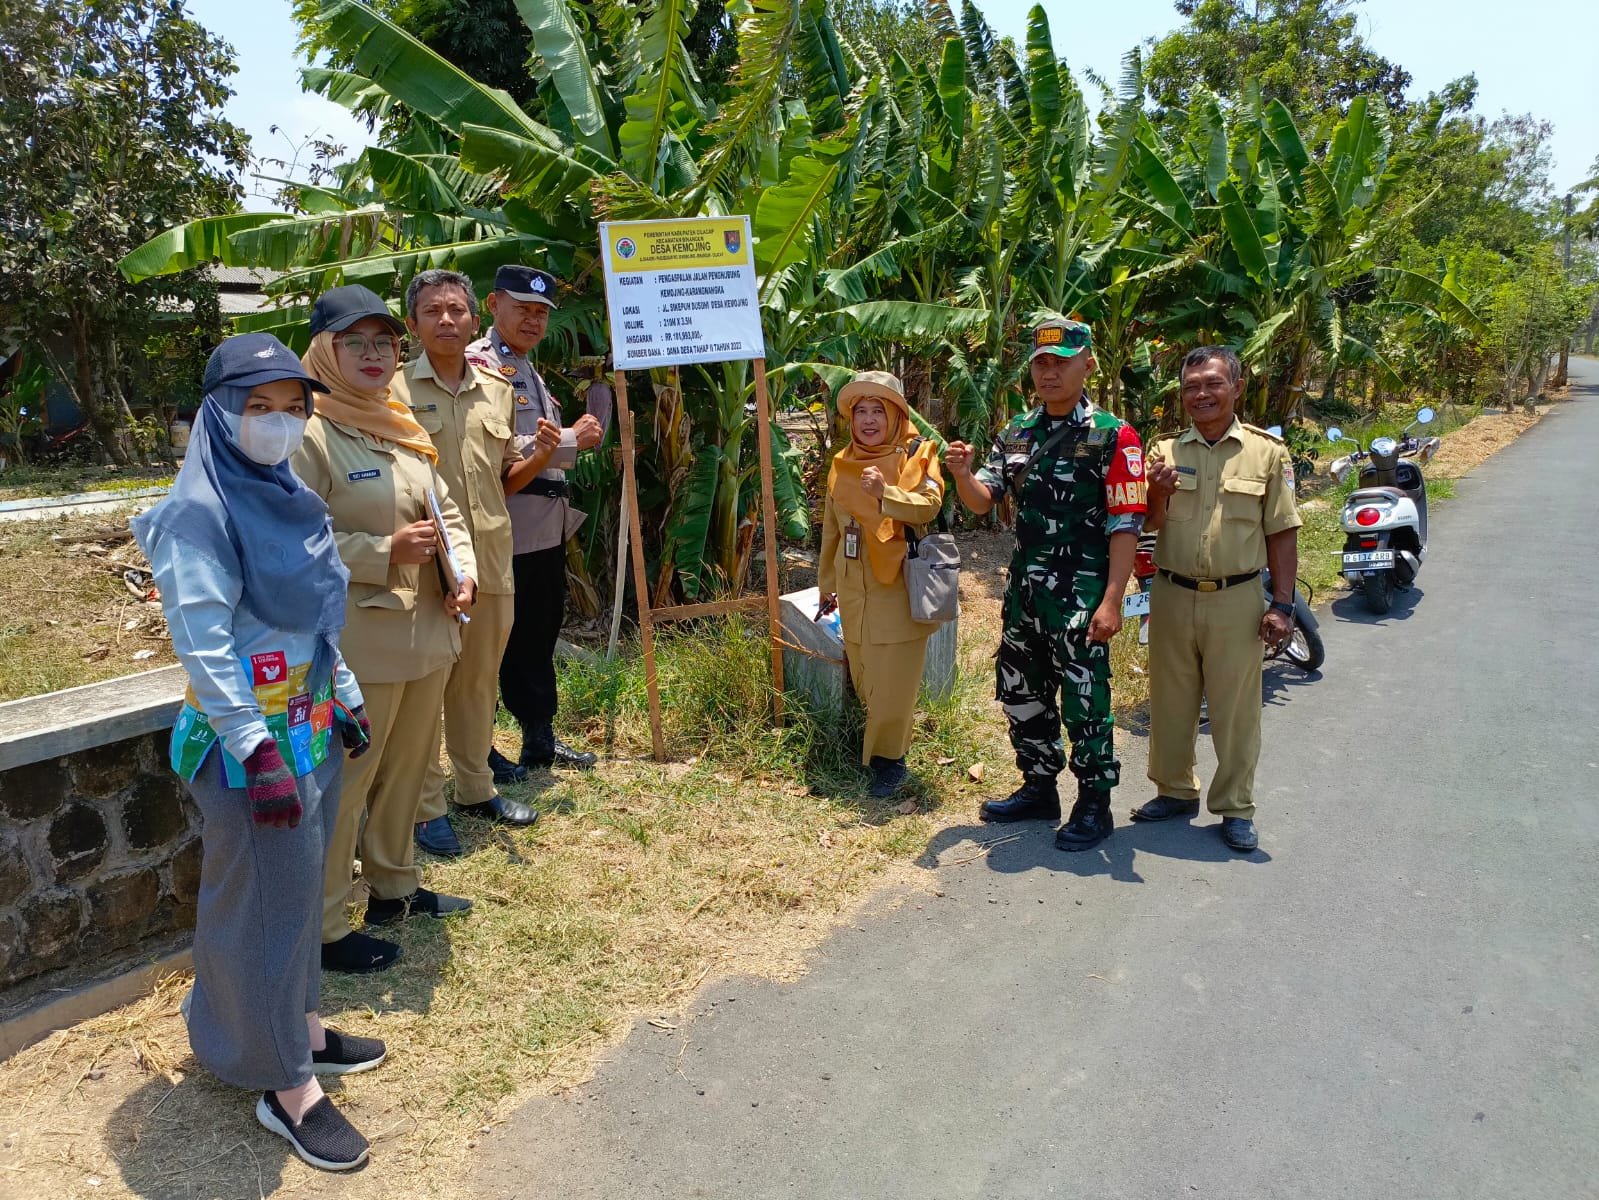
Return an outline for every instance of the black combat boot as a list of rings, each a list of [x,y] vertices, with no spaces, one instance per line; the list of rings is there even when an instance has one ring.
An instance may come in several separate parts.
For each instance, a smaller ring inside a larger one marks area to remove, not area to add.
[[[1005,823],[1036,819],[1057,820],[1060,816],[1060,802],[1055,780],[1031,777],[1025,779],[1021,787],[1004,799],[985,801],[980,807],[980,818],[987,822]]]
[[[1114,827],[1110,806],[1110,788],[1104,784],[1080,783],[1077,800],[1066,823],[1057,830],[1055,840],[1057,848],[1068,851],[1081,851],[1093,848],[1110,836]]]

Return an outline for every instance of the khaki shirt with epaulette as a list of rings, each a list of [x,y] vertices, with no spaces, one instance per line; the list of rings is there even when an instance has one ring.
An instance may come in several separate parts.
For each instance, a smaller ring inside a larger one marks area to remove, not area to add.
[[[511,519],[503,489],[503,473],[521,458],[514,445],[512,426],[512,390],[505,381],[467,363],[466,374],[458,391],[452,391],[439,380],[425,353],[392,380],[392,395],[408,406],[439,452],[438,471],[465,519],[479,573],[475,582],[484,594],[513,594]]]
[[[1302,525],[1295,502],[1293,468],[1287,448],[1279,438],[1236,420],[1213,446],[1192,425],[1185,433],[1157,440],[1150,453],[1178,469],[1178,479],[1157,538],[1155,561],[1160,568],[1194,579],[1218,579],[1258,570],[1267,565],[1266,537]]]
[[[359,683],[399,683],[420,679],[457,660],[461,647],[458,623],[445,611],[440,571],[435,563],[395,564],[390,561],[394,532],[425,517],[427,490],[435,491],[450,540],[463,574],[476,579],[477,567],[467,527],[439,473],[425,455],[315,415],[309,420],[304,442],[292,459],[293,471],[327,503],[340,556],[350,573],[345,626],[340,639],[342,654]]]

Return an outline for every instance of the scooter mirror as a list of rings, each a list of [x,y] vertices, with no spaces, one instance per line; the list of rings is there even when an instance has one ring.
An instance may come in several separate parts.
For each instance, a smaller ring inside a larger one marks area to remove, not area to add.
[[[1424,425],[1430,424],[1434,419],[1435,415],[1434,410],[1430,407],[1424,407],[1417,413],[1417,423]]]
[[[1266,430],[1267,433],[1277,438],[1281,438],[1283,434],[1283,430],[1281,425],[1273,425]]]
[[[1340,427],[1335,426],[1327,430],[1327,437],[1329,441],[1335,443],[1343,439],[1343,433]]]

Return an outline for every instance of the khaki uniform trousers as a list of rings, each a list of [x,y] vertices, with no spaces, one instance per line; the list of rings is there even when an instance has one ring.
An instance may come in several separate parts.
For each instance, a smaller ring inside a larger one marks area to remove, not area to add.
[[[437,725],[416,821],[424,822],[446,814],[447,804],[443,792],[445,777],[439,754],[441,739],[446,746],[455,778],[455,802],[459,805],[485,804],[497,793],[488,763],[498,702],[498,677],[502,655],[510,634],[514,610],[514,596],[480,593],[471,611],[469,624],[461,627],[461,656],[449,671],[444,691],[442,733]]]
[[[336,942],[351,931],[346,915],[351,887],[350,867],[359,850],[363,878],[376,899],[398,899],[414,894],[420,883],[413,838],[421,787],[430,761],[437,761],[438,715],[450,669],[445,666],[417,680],[397,683],[366,683],[362,689],[371,730],[371,747],[360,757],[347,762],[337,822],[327,848],[322,927],[323,943]]]
[[[1200,793],[1195,751],[1202,696],[1208,703],[1211,736],[1219,765],[1208,793],[1208,810],[1223,817],[1254,818],[1253,783],[1261,742],[1262,670],[1264,648],[1258,629],[1267,604],[1258,579],[1206,594],[1188,590],[1157,574],[1153,582],[1149,634],[1151,713],[1148,776],[1160,794],[1183,800],[1198,800]]]
[[[924,669],[928,636],[905,641],[880,644],[846,641],[846,652],[853,686],[865,707],[867,716],[861,761],[868,766],[873,756],[896,760],[905,756],[910,743],[915,711]]]

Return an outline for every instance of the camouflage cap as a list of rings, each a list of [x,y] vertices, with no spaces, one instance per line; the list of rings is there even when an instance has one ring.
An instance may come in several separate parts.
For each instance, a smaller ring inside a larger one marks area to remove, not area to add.
[[[1052,319],[1039,324],[1033,331],[1033,349],[1029,361],[1048,354],[1064,358],[1072,358],[1084,351],[1092,351],[1092,337],[1090,327],[1084,323],[1062,319]]]

